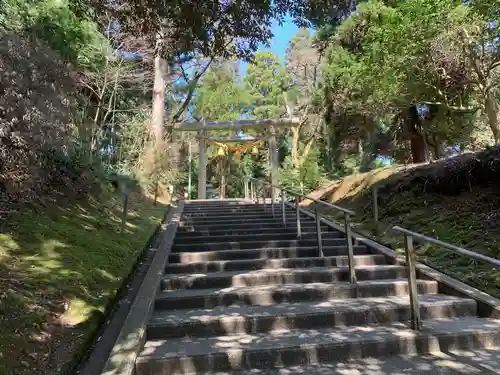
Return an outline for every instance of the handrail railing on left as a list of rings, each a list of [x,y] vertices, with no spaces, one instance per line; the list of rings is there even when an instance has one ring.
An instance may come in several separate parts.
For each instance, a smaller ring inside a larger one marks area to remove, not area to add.
[[[301,197],[310,200],[322,206],[342,212],[344,215],[344,228],[346,239],[346,243],[348,254],[349,281],[356,284],[357,280],[354,266],[353,239],[351,227],[350,217],[355,215],[355,212],[340,206],[319,200],[308,196],[304,194],[292,191],[279,186],[274,185],[268,182],[251,177],[247,177],[245,184],[245,198],[250,199],[258,203],[259,199],[258,188],[261,187],[260,191],[263,193],[263,202],[265,209],[267,205],[267,198],[265,192],[265,187],[279,190],[281,205],[281,213],[283,225],[286,227],[287,224],[285,208],[285,199],[284,192],[294,197],[294,205],[296,213],[296,222],[297,238],[302,238],[300,211],[300,205]],[[320,212],[316,206],[314,209],[317,239],[319,256],[324,256],[323,249],[323,244],[321,228],[321,221]],[[272,214],[275,218],[275,209],[274,204],[275,196],[274,192],[270,193]]]

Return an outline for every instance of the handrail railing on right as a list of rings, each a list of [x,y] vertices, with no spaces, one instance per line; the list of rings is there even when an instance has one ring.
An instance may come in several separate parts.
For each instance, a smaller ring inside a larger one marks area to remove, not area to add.
[[[500,267],[500,260],[453,245],[395,225],[392,230],[403,234],[405,238],[405,251],[411,314],[411,328],[415,330],[422,330],[422,322],[420,314],[420,305],[417,286],[416,257],[413,241],[415,239],[421,243],[433,244],[466,256],[495,265]],[[344,221],[347,247],[348,251],[349,275],[350,282],[356,283],[356,277],[354,267],[353,244],[350,217],[356,215],[353,211],[327,202],[321,201],[303,194],[286,189],[280,186],[276,186],[264,181],[250,177],[244,182],[251,187],[245,189],[246,194],[245,197],[258,202],[258,191],[257,187],[260,183],[263,192],[264,185],[271,188],[280,190],[282,219],[285,226],[287,225],[285,211],[285,199],[283,193],[287,193],[295,198],[294,206],[296,211],[297,229],[297,237],[301,238],[301,232],[300,209],[299,203],[301,198],[307,199],[326,207],[340,211],[344,213]],[[319,254],[323,256],[321,232],[321,221],[320,214],[317,207],[314,208]],[[271,206],[273,210],[273,218],[275,215],[274,207],[275,197],[274,192],[271,193]],[[264,194],[264,204],[266,204],[266,199]]]
[[[259,201],[258,194],[258,185],[261,185],[261,190],[264,193],[263,202],[265,208],[267,199],[265,193],[264,186],[271,188],[271,205],[273,218],[275,215],[275,209],[274,205],[276,197],[273,189],[278,189],[281,201],[281,213],[283,225],[286,227],[287,224],[285,211],[285,197],[283,193],[287,193],[295,198],[294,203],[296,214],[296,222],[297,238],[301,238],[302,234],[300,212],[300,204],[301,198],[305,198],[325,207],[339,211],[344,214],[344,227],[348,256],[349,280],[352,284],[357,282],[354,265],[353,242],[350,217],[355,215],[354,211],[326,202],[310,197],[304,194],[292,191],[279,186],[274,185],[268,182],[251,177],[247,177],[246,186],[250,181],[250,187],[243,190],[250,193],[250,197],[246,196],[245,197],[257,202]],[[319,256],[323,256],[323,243],[322,239],[320,210],[316,207],[314,209]]]
[[[422,243],[427,243],[436,245],[466,256],[500,266],[500,260],[483,255],[436,239],[395,225],[392,229],[397,232],[404,234],[405,240],[405,253],[408,272],[407,273],[409,289],[411,314],[411,327],[415,330],[422,330],[422,321],[420,315],[420,308],[416,278],[416,256],[413,244],[413,239],[415,239]]]

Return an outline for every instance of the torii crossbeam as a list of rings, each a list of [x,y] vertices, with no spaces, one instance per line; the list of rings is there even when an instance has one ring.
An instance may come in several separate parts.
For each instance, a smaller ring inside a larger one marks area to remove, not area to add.
[[[198,135],[200,158],[198,180],[198,199],[206,199],[206,169],[207,165],[206,144],[208,137],[207,132],[211,130],[216,130],[231,129],[236,130],[246,128],[262,128],[268,131],[268,138],[271,167],[271,183],[275,186],[279,183],[277,182],[279,159],[275,133],[275,128],[280,127],[292,127],[300,124],[300,119],[296,118],[289,118],[287,119],[281,119],[249,120],[227,121],[221,121],[207,122],[203,121],[191,122],[183,122],[173,128],[176,131],[197,131]],[[240,141],[242,142],[254,140],[247,137],[240,137],[239,140],[234,137],[230,141]],[[273,190],[273,198],[276,196]]]
[[[248,120],[226,121],[219,121],[207,122],[203,121],[191,122],[184,122],[175,127],[174,125],[174,130],[183,131],[219,130],[226,129],[256,128],[284,127],[296,126],[300,124],[300,118],[291,118],[287,119],[280,119]]]

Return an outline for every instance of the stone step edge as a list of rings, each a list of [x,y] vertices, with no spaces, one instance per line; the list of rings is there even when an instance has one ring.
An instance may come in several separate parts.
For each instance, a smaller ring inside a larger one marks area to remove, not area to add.
[[[421,355],[400,355],[383,358],[368,357],[337,362],[329,362],[300,366],[290,366],[273,369],[254,369],[238,371],[229,371],[205,372],[199,375],[321,375],[336,375],[347,374],[349,370],[352,375],[365,373],[375,364],[378,375],[398,373],[404,368],[404,375],[429,375],[444,374],[451,375],[466,374],[499,375],[496,364],[500,362],[500,348],[483,348],[468,350],[451,350],[447,352],[440,351]],[[490,358],[495,362],[486,364],[476,360],[480,358]]]
[[[295,247],[279,247],[257,248],[230,249],[213,250],[201,251],[177,251],[173,252],[168,256],[176,256],[179,254],[199,254],[222,253],[226,253],[235,252],[239,253],[248,252],[257,252],[264,251],[268,252],[275,251],[273,252],[286,251],[318,251],[318,246],[297,246]],[[323,250],[325,251],[344,250],[348,248],[344,245],[326,245],[328,246],[323,246]],[[352,250],[364,250],[368,248],[364,245],[354,245]],[[371,254],[368,255],[381,255],[379,254]]]
[[[251,237],[252,241],[259,241],[266,238],[270,240],[294,240],[298,239],[295,233],[291,232],[283,232],[279,233],[231,233],[224,235],[224,234],[201,236],[176,236],[175,241],[175,245],[185,244],[191,240],[195,244],[201,241],[206,241],[206,243],[211,243],[210,240],[217,239],[215,242],[219,242],[219,239],[226,239],[230,242],[240,242],[237,238],[247,238]],[[342,232],[338,232],[330,231],[328,232],[322,232],[322,239],[345,239]],[[316,239],[317,233],[316,231],[302,231],[302,239]],[[179,239],[182,243],[178,243]]]
[[[265,244],[271,242],[287,242],[291,244],[295,243],[306,242],[317,242],[317,239],[312,236],[310,238],[308,237],[300,239],[299,238],[295,239],[283,239],[273,240],[251,241],[253,240],[247,241],[231,241],[213,242],[201,244],[173,244],[174,251],[180,247],[187,247],[196,245],[215,246],[225,245],[232,244],[249,244],[256,243],[258,244],[263,243]],[[346,242],[346,238],[324,238],[323,243],[327,242],[342,243]]]
[[[192,353],[182,352],[183,339],[148,341],[137,361],[137,375],[147,374],[142,370],[149,371],[149,363],[153,364],[155,370],[159,370],[163,372],[152,372],[148,374],[175,374],[174,370],[184,369],[186,365],[193,365],[197,374],[212,370],[241,370],[253,368],[274,368],[278,366],[288,366],[321,363],[343,360],[348,358],[377,357],[402,354],[417,354],[454,349],[468,349],[484,347],[494,347],[500,345],[500,322],[491,319],[463,318],[452,320],[423,320],[425,330],[418,332],[410,330],[406,325],[399,323],[388,325],[371,326],[371,332],[361,330],[356,334],[352,334],[353,327],[335,329],[315,330],[314,337],[307,338],[304,330],[297,330],[282,338],[275,338],[275,342],[266,344],[260,343],[261,347],[236,347],[232,349],[227,345],[229,341],[221,341],[226,348],[217,348],[214,341],[220,338],[198,338],[198,347],[207,347],[205,351],[194,349]],[[269,334],[258,334],[256,335],[243,335],[240,340],[247,338],[258,341]],[[327,340],[319,335],[328,333],[340,336]],[[174,345],[176,349],[175,353],[167,350]],[[154,347],[155,353],[149,353],[150,347]],[[471,329],[468,324],[476,324],[475,328]]]
[[[202,309],[209,309],[219,306],[246,305],[267,306],[286,302],[323,301],[335,297],[331,293],[335,291],[335,296],[345,299],[358,298],[364,296],[371,297],[408,296],[408,282],[404,279],[389,279],[374,281],[359,281],[356,286],[348,282],[322,283],[303,283],[248,287],[193,289],[189,290],[159,291],[155,299],[155,305],[157,309],[170,310],[181,308]],[[417,279],[417,286],[420,295],[438,293],[438,285],[437,281]]]
[[[176,238],[180,238],[184,239],[191,238],[202,238],[218,236],[223,236],[254,235],[263,235],[267,236],[276,235],[296,235],[296,228],[288,228],[281,227],[269,229],[264,228],[232,229],[210,230],[204,230],[182,231],[176,233]],[[302,234],[317,234],[316,227],[317,226],[313,225],[302,228]],[[330,234],[334,233],[343,236],[343,232],[334,230],[324,230],[322,227],[321,234]],[[192,236],[194,232],[196,235]]]
[[[409,297],[352,298],[347,304],[345,300],[333,299],[327,300],[321,303],[330,303],[329,306],[315,307],[316,302],[283,303],[275,305],[270,311],[268,306],[257,307],[248,305],[229,307],[217,307],[213,309],[181,309],[172,311],[164,310],[155,311],[153,316],[148,325],[148,339],[161,339],[169,337],[182,337],[186,335],[195,337],[225,335],[230,336],[244,333],[249,334],[278,331],[285,329],[310,329],[359,325],[389,324],[393,322],[405,322],[409,321],[411,314]],[[442,295],[423,295],[421,299],[421,319],[452,318],[467,316],[475,316],[477,311],[476,301],[472,299]],[[200,317],[197,321],[192,315],[199,312]],[[165,321],[165,317],[173,317],[171,321]],[[289,327],[296,324],[301,326]],[[233,331],[228,332],[232,327]]]
[[[199,251],[198,249],[194,251],[185,251],[184,249],[172,252],[169,256],[169,264],[182,264],[183,261],[189,264],[188,259],[198,259],[197,262],[225,261],[242,260],[273,259],[281,259],[282,255],[291,258],[300,253],[307,254],[307,257],[313,257],[319,255],[318,247],[314,246],[299,246],[297,247],[272,247],[268,248],[228,249]],[[323,246],[323,253],[329,256],[343,256],[347,255],[347,246],[342,245]],[[373,253],[365,246],[354,246],[353,249],[354,256],[369,255],[378,255]],[[203,260],[211,257],[215,258],[212,260]],[[302,258],[300,255],[295,257]],[[285,254],[287,252],[290,254]]]
[[[187,263],[170,263],[166,265],[166,273],[171,272],[167,270],[178,268],[194,268],[206,265],[208,267],[212,266],[237,265],[252,265],[264,263],[262,269],[283,268],[290,268],[288,267],[266,267],[266,262],[277,265],[291,263],[310,262],[312,263],[316,261],[320,262],[337,261],[348,261],[348,255],[335,255],[337,256],[315,257],[300,257],[278,258],[262,258],[240,259],[235,259],[208,261],[203,261]],[[375,261],[380,261],[379,265],[383,265],[385,260],[385,256],[380,254],[365,254],[361,255],[354,255],[354,259],[359,261],[371,259]],[[194,274],[197,271],[193,271]]]
[[[200,273],[202,274],[192,273],[165,275],[162,278],[162,280],[178,279],[192,276],[193,278],[198,276],[206,278],[239,277],[259,277],[263,275],[276,274],[280,274],[284,272],[293,272],[298,274],[305,273],[305,274],[312,273],[324,273],[322,272],[330,273],[345,272],[349,270],[349,266],[342,266],[332,267],[329,266],[325,267],[317,267],[295,268],[274,268],[267,270],[251,270],[248,272],[239,270],[231,271],[216,272]],[[364,272],[386,270],[405,270],[406,266],[400,265],[384,264],[382,265],[363,265],[354,267],[356,271]]]

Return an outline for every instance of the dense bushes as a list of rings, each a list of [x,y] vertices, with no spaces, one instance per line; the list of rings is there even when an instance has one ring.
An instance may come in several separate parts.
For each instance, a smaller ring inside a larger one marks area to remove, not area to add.
[[[70,71],[57,52],[53,51],[42,41],[33,37],[23,37],[10,34],[3,36],[0,41],[0,69],[3,73],[0,78],[0,165],[1,199],[11,201],[28,200],[45,184],[45,152],[51,148],[56,148],[61,153],[67,155],[74,136],[75,83]]]
[[[406,171],[397,173],[388,180],[383,183],[380,192],[395,193],[405,190],[410,190],[418,194],[425,193],[434,193],[446,195],[457,195],[463,192],[470,191],[473,187],[497,185],[500,181],[500,147],[491,147],[481,152],[465,154],[448,159],[441,160],[435,163],[411,168]]]

